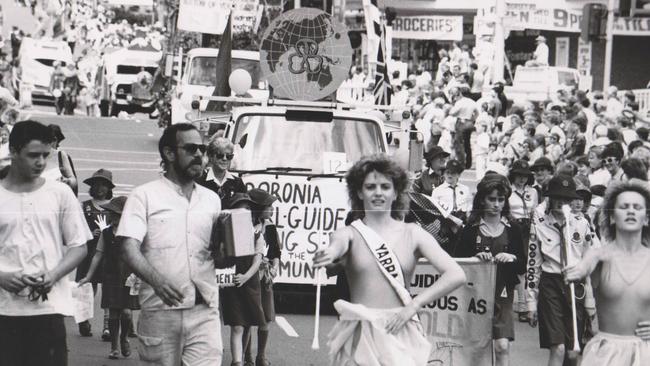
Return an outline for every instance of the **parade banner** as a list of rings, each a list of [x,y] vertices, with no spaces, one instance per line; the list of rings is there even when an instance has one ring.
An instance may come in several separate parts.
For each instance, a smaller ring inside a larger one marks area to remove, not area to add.
[[[232,26],[234,34],[243,33],[257,32],[264,8],[259,4],[259,0],[237,0],[235,4],[233,16],[233,22]]]
[[[462,40],[463,34],[463,16],[398,16],[393,23],[392,30],[392,37],[398,39],[440,40],[445,40],[458,41]]]
[[[309,180],[304,176],[299,176],[262,174],[263,175],[246,175],[242,177],[248,189],[257,188],[262,189],[279,198],[273,205],[274,210],[272,220],[278,230],[282,253],[280,268],[275,283],[313,284],[315,280],[315,270],[312,266],[312,258],[315,252],[329,243],[329,234],[339,228],[343,227],[349,207],[347,189],[345,183],[335,178],[316,178]],[[337,166],[340,162],[333,160],[322,164],[333,164],[333,171],[340,170]],[[336,278],[330,277],[325,284],[335,284]],[[334,159],[336,154],[327,155]]]
[[[222,34],[227,23],[232,7],[232,0],[180,0],[178,19],[177,25],[179,29],[194,32],[214,34]]]
[[[448,295],[424,306],[418,313],[428,339],[432,345],[432,352],[429,358],[429,365],[452,366],[485,366],[492,365],[493,348],[492,343],[492,326],[494,306],[496,271],[496,265],[489,262],[483,262],[473,258],[471,259],[456,259],[463,269],[467,278],[466,284]],[[433,285],[440,275],[434,271],[428,262],[421,261],[417,266],[410,285],[411,295],[415,296]]]

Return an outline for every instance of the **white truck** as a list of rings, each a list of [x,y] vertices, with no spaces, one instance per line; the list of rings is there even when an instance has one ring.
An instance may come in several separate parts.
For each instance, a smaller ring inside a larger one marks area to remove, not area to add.
[[[505,86],[504,93],[508,99],[516,102],[521,101],[541,102],[550,98],[556,94],[558,90],[576,87],[580,86],[580,75],[577,69],[548,66],[518,66],[515,71],[513,82],[513,86]]]
[[[344,175],[353,162],[368,154],[393,152],[387,141],[387,133],[398,130],[399,122],[395,125],[384,123],[377,112],[371,112],[367,109],[354,109],[340,103],[281,100],[262,101],[245,98],[212,97],[208,99],[248,105],[233,108],[229,119],[224,120],[224,136],[233,142],[235,147],[231,170],[242,178],[248,189],[260,188],[279,198],[274,205],[273,221],[279,233],[282,253],[280,270],[274,286],[281,307],[295,307],[295,296],[313,296],[313,286],[315,279],[315,271],[311,263],[314,252],[327,244],[330,232],[344,226],[349,209],[349,200]],[[325,286],[322,295],[326,298],[335,291],[334,286]],[[325,285],[333,285],[336,278],[330,278]]]
[[[147,86],[142,84],[138,75],[143,71],[147,72],[151,77],[155,74],[162,56],[162,52],[135,47],[118,49],[104,55],[103,62],[97,75],[96,82],[100,88],[100,109],[102,116],[117,116],[120,111],[126,111],[130,113],[142,112],[151,114],[155,108],[155,98],[149,91]]]
[[[73,56],[69,45],[65,42],[42,39],[24,38],[21,44],[18,57],[18,69],[14,76],[13,85],[15,90],[22,90],[26,91],[31,89],[31,100],[41,102],[53,102],[54,98],[49,90],[51,80],[51,76],[54,70],[53,66],[55,62],[65,67],[68,64],[73,62]]]
[[[187,114],[192,112],[191,102],[198,96],[208,97],[213,94],[217,80],[217,58],[219,50],[214,48],[196,48],[189,51],[186,56],[185,66],[171,101],[172,115],[172,124],[186,121],[192,118]],[[261,81],[259,63],[259,51],[232,50],[231,70],[244,69],[251,75],[252,87],[249,91],[250,95],[257,98],[268,98],[268,92],[265,81]]]

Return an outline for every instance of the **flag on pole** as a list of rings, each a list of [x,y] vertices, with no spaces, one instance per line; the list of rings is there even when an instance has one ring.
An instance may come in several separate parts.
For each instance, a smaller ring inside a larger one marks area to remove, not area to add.
[[[225,96],[227,97],[231,95],[231,90],[228,82],[231,71],[232,39],[232,11],[231,11],[224,31],[222,35],[216,62],[216,84],[212,96]],[[206,107],[206,111],[224,111],[225,102],[210,101]]]
[[[376,105],[390,105],[393,92],[393,89],[389,79],[388,70],[385,54],[386,50],[385,27],[382,23],[380,34],[380,45],[378,50],[375,74],[375,83],[373,92]]]

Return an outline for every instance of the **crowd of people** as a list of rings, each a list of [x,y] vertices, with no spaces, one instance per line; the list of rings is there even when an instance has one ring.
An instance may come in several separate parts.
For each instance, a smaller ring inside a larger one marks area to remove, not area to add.
[[[431,349],[416,313],[420,308],[460,287],[467,279],[453,257],[472,257],[497,264],[492,335],[497,365],[509,365],[515,320],[539,327],[539,347],[549,349],[549,365],[562,365],[575,359],[575,342],[583,347],[583,364],[637,366],[650,359],[650,288],[643,279],[650,266],[648,244],[650,199],[650,131],[633,93],[620,94],[614,86],[603,93],[563,89],[542,103],[511,103],[501,82],[493,85],[486,94],[487,67],[464,45],[455,44],[450,50],[441,50],[436,76],[420,65],[404,81],[394,74],[394,103],[407,106],[412,116],[413,138],[425,145],[421,172],[414,177],[387,155],[364,156],[347,171],[346,180],[351,207],[346,226],[330,234],[330,245],[315,254],[313,264],[346,277],[348,294],[334,304],[341,316],[328,340],[334,365],[425,365]],[[137,333],[139,358],[147,365],[220,365],[224,347],[220,327],[227,324],[233,366],[270,365],[266,352],[269,340],[269,323],[274,320],[273,282],[278,273],[282,248],[271,218],[276,197],[261,189],[248,189],[241,179],[229,171],[235,148],[230,140],[216,135],[206,143],[195,125],[180,123],[164,129],[158,146],[164,172],[160,178],[135,188],[129,197],[113,197],[112,172],[101,168],[84,181],[92,198],[80,204],[76,198],[79,188],[72,160],[59,145],[65,137],[60,128],[29,120],[9,123],[0,130],[0,199],[0,324],[0,365],[66,365],[67,348],[63,318],[72,314],[70,272],[76,269],[77,285],[102,285],[101,307],[106,311],[101,337],[110,342],[109,359],[131,356],[130,338]],[[71,10],[73,20],[67,41],[84,56],[95,57],[108,47],[130,45],[137,37],[129,24],[103,25],[101,15],[81,5]],[[242,257],[228,257],[222,232],[228,217],[225,208],[250,212],[252,253]],[[406,289],[419,258],[425,258],[441,276],[432,286],[413,298]],[[234,287],[218,288],[215,269],[235,266]],[[476,170],[476,190],[462,183],[466,169]],[[82,336],[93,336],[89,322],[81,322],[78,329]],[[252,327],[257,327],[257,353],[252,352]],[[140,310],[137,332],[132,324],[133,310]],[[353,78],[366,80],[360,68]]]

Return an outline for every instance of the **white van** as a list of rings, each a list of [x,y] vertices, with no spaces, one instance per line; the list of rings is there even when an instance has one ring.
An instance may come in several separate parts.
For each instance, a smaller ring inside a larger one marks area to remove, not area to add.
[[[217,82],[217,58],[219,50],[212,48],[196,48],[188,51],[184,71],[171,102],[172,110],[172,124],[187,121],[186,114],[192,111],[191,103],[198,96],[212,96]],[[259,51],[232,50],[231,70],[242,69],[248,71],[252,79],[252,88],[248,91],[253,98],[268,98],[266,83],[262,80],[259,65]]]
[[[58,62],[63,66],[73,62],[73,56],[70,48],[66,42],[40,39],[24,38],[19,51],[18,62],[18,72],[14,74],[14,84],[15,90],[20,90],[20,84],[29,84],[32,88],[32,100],[44,102],[53,102],[54,98],[49,91],[49,87],[53,70],[53,63]]]

